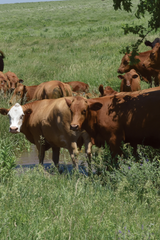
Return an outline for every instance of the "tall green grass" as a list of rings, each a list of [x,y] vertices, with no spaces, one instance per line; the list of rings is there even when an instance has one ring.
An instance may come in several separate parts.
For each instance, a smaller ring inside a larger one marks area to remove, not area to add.
[[[147,171],[140,171],[139,166],[135,164],[128,170],[128,174],[121,172],[112,172],[112,174],[108,174],[108,180],[102,183],[99,178],[89,178],[77,173],[72,175],[58,174],[51,175],[46,172],[40,167],[23,172],[23,170],[14,173],[11,179],[4,185],[0,185],[0,194],[1,198],[0,205],[0,209],[1,213],[0,218],[0,239],[5,239],[96,239],[159,239],[159,226],[160,222],[159,213],[159,192],[158,187],[160,182],[154,182],[157,177],[151,178],[147,177]],[[145,169],[149,169],[151,176],[153,171],[159,179],[160,171],[151,164],[146,162]],[[143,178],[142,173],[146,175],[146,179]]]

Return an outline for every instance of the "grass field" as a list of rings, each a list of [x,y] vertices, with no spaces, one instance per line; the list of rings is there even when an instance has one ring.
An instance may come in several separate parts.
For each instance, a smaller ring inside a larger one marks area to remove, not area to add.
[[[159,200],[160,172],[159,165],[160,155],[158,150],[140,147],[139,150],[140,162],[136,162],[130,152],[126,160],[121,163],[121,169],[106,173],[102,167],[100,176],[96,175],[89,177],[76,173],[72,175],[66,174],[49,174],[40,167],[26,171],[22,174],[11,170],[14,165],[18,153],[29,146],[23,135],[13,135],[8,132],[9,123],[4,116],[0,116],[0,220],[0,239],[24,239],[28,240],[33,239],[67,239],[72,240],[83,239],[145,239],[159,239],[160,233],[160,219]],[[122,28],[125,23],[133,24],[140,23],[147,25],[147,18],[136,20],[134,14],[137,0],[134,3],[132,14],[121,11],[114,11],[112,0],[70,0],[68,1],[13,4],[0,5],[0,49],[6,54],[4,72],[11,71],[17,74],[19,78],[23,79],[26,85],[32,85],[51,80],[71,81],[78,80],[90,84],[90,89],[98,93],[98,87],[101,83],[105,86],[109,85],[119,92],[120,81],[117,77],[117,71],[123,55],[120,50],[136,41],[137,37],[132,34],[124,35]],[[102,152],[99,156],[93,155],[94,160],[101,161],[109,159],[109,155]],[[9,107],[8,102],[1,95],[0,107]],[[148,40],[152,40],[160,35],[153,32],[148,36]],[[148,51],[147,47],[143,43],[140,47],[140,51]],[[150,87],[146,83],[141,82],[142,89]]]

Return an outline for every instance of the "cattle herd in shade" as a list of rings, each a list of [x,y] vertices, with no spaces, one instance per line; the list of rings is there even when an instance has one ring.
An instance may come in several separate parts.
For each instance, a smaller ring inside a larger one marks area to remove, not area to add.
[[[131,66],[130,59],[131,54],[125,54],[117,71],[120,75],[118,77],[121,81],[119,93],[109,86],[103,87],[102,83],[98,89],[100,93],[99,95],[89,91],[89,85],[80,81],[64,82],[56,80],[41,83],[40,85],[28,86],[24,85],[24,81],[18,78],[15,73],[9,71],[3,74],[4,64],[3,60],[4,54],[0,50],[0,87],[1,93],[5,98],[9,92],[12,95],[9,101],[11,109],[0,108],[1,115],[8,115],[10,120],[9,132],[16,133],[22,132],[30,142],[36,145],[38,151],[39,163],[43,164],[45,153],[48,149],[52,148],[52,158],[54,163],[58,168],[59,160],[60,148],[66,148],[69,152],[73,163],[76,168],[78,167],[78,150],[84,145],[89,168],[91,167],[92,145],[99,147],[104,147],[106,142],[110,147],[112,156],[116,159],[116,156],[122,154],[121,146],[122,142],[130,144],[133,148],[133,154],[137,154],[137,144],[147,145],[156,148],[160,148],[160,111],[158,111],[160,102],[160,39],[156,38],[153,42],[146,41],[145,44],[153,48],[148,51],[140,53],[134,58],[140,60]],[[141,91],[140,80],[144,80],[152,86],[152,81],[154,80],[155,87],[143,90]]]

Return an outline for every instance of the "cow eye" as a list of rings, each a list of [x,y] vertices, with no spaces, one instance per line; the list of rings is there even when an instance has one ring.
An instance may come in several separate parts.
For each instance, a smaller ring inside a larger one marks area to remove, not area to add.
[[[24,114],[20,116],[21,121],[22,120],[24,116]]]
[[[124,65],[127,65],[128,63],[129,62],[125,60],[124,63]]]
[[[86,114],[86,110],[83,110],[82,113],[84,116]]]
[[[17,95],[20,96],[21,94],[21,92],[17,92]]]
[[[150,56],[153,60],[154,57],[154,53],[151,53]]]

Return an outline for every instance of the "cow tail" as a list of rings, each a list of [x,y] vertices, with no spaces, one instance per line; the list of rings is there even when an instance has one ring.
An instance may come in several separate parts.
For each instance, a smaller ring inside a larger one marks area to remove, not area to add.
[[[6,58],[5,57],[4,53],[0,50],[0,51],[2,58]]]

